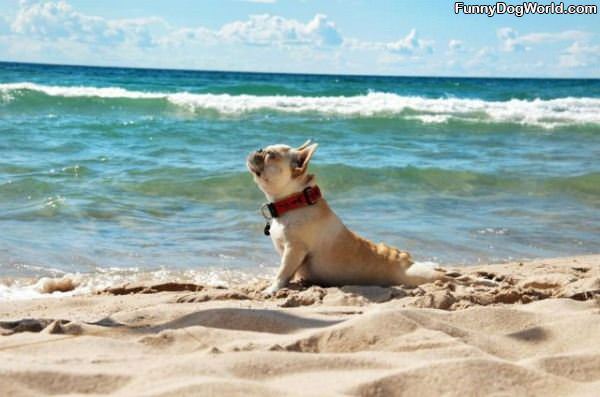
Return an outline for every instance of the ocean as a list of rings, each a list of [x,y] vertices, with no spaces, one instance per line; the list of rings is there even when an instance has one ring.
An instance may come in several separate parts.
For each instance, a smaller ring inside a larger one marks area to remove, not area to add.
[[[257,211],[264,199],[244,166],[248,152],[272,143],[299,145],[309,138],[320,144],[310,167],[330,204],[347,225],[365,237],[409,250],[417,260],[451,264],[473,264],[600,252],[600,80],[397,77],[272,74],[85,67],[0,63],[0,281],[0,299],[22,280],[73,273],[108,284],[149,275],[166,278],[179,277],[216,282],[241,279],[271,272],[279,262],[270,240],[261,233],[265,223]]]

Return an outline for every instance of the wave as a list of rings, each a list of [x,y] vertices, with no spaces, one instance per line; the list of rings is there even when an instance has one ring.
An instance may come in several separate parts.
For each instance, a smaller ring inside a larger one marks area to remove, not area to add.
[[[54,86],[23,82],[0,84],[0,104],[20,103],[26,105],[44,101],[39,97],[84,100],[150,102],[174,106],[199,115],[215,114],[226,116],[236,116],[259,112],[272,112],[292,114],[316,114],[333,117],[391,117],[431,124],[447,123],[453,121],[472,123],[509,123],[549,128],[576,125],[600,125],[600,98],[584,97],[566,97],[551,99],[512,99],[504,101],[489,101],[481,99],[457,98],[430,98],[418,96],[404,96],[393,93],[371,92],[363,95],[345,96],[254,95],[243,94],[235,95],[226,93],[154,92],[135,91],[118,87]]]
[[[85,174],[78,179],[78,184],[72,185],[59,178],[50,178],[38,175],[21,178],[14,177],[10,184],[0,184],[3,194],[0,198],[0,204],[4,209],[0,220],[31,220],[58,217],[62,218],[109,220],[132,214],[155,219],[167,216],[170,210],[149,205],[140,205],[157,199],[164,200],[176,199],[177,205],[186,206],[182,200],[210,207],[233,206],[246,210],[254,207],[264,199],[246,171],[233,172],[217,175],[208,175],[203,172],[183,172],[178,169],[167,168],[150,170],[141,174],[124,174],[118,182],[97,185],[93,194],[82,193],[79,183]],[[407,200],[429,197],[488,197],[503,194],[524,197],[559,195],[587,202],[593,205],[600,205],[600,172],[592,172],[580,175],[547,177],[516,174],[498,174],[437,168],[397,167],[364,168],[341,164],[313,165],[310,170],[317,175],[318,181],[328,196],[334,199],[339,197],[358,198],[367,195],[375,197],[401,194]],[[23,203],[16,204],[15,198],[27,195],[32,198]],[[122,193],[114,197],[115,190]],[[51,192],[60,191],[60,196]]]
[[[393,194],[400,192],[408,197],[412,194],[445,194],[455,196],[465,196],[493,194],[500,192],[541,195],[558,193],[583,198],[600,198],[600,172],[592,172],[580,175],[547,177],[517,174],[498,174],[464,170],[457,170],[432,167],[424,168],[411,166],[359,167],[343,164],[312,165],[310,170],[317,175],[318,182],[326,190],[336,194],[345,193],[354,193],[362,197],[366,190],[371,194]],[[218,175],[189,175],[185,177],[169,176],[172,170],[154,170],[146,173],[139,179],[128,178],[120,187],[128,192],[147,196],[187,198],[194,201],[206,203],[222,202],[254,203],[262,199],[262,195],[251,180],[247,171],[234,172]]]

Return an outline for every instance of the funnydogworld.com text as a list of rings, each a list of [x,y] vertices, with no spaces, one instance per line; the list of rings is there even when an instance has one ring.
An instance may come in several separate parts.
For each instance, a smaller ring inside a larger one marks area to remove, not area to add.
[[[562,14],[566,15],[589,14],[597,14],[597,5],[565,5],[564,2],[544,4],[540,4],[537,2],[524,2],[520,4],[508,4],[505,2],[497,2],[493,4],[466,4],[463,2],[454,2],[454,14],[464,14],[469,15],[473,14],[480,15],[486,15],[490,17],[507,14],[519,17],[529,14]]]

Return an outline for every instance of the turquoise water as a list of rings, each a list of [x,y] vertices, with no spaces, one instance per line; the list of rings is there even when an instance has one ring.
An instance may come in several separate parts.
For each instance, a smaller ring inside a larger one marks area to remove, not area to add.
[[[247,152],[272,143],[300,144],[310,137],[320,144],[311,166],[330,204],[348,225],[366,237],[409,249],[418,260],[432,260],[442,263],[471,263],[599,252],[600,235],[600,80],[490,79],[286,75],[51,66],[0,63],[0,272],[0,277],[38,276],[59,272],[96,272],[122,269],[221,270],[251,271],[276,265],[278,259],[268,238],[262,235],[263,222],[257,211],[263,199],[244,168]]]

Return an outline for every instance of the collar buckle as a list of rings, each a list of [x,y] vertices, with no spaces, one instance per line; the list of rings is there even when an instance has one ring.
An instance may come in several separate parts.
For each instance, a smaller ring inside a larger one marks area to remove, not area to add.
[[[317,200],[313,199],[313,191],[314,191],[313,187],[309,186],[310,187],[306,187],[303,191],[303,194],[307,204],[309,205],[313,205],[316,204]]]
[[[271,220],[277,216],[277,212],[273,203],[264,203],[260,208],[260,210],[259,210],[261,214],[267,221]]]

